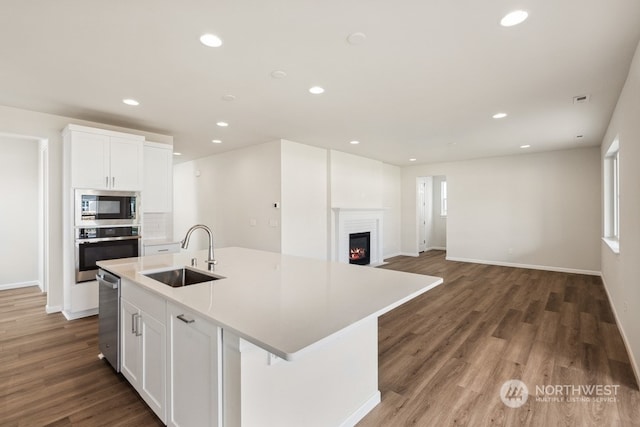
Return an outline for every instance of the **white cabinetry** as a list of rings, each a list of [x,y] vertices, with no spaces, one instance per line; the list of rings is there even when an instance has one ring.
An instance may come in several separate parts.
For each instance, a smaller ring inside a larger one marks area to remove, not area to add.
[[[116,132],[73,125],[68,125],[64,132],[65,141],[68,141],[71,154],[70,164],[71,172],[71,187],[76,188],[137,191],[142,190],[143,182],[143,149],[144,137]]]
[[[221,386],[222,382],[221,369],[221,329],[199,316],[168,302],[167,309],[167,324],[169,328],[169,366],[168,370],[169,386],[169,416],[167,424],[171,426],[221,426],[222,413],[221,408]]]
[[[165,321],[166,313],[166,300],[143,290],[138,286],[122,279],[121,322],[121,353],[122,361],[121,372],[138,392],[143,399],[162,421],[166,421],[166,365],[167,346]]]
[[[158,243],[151,241],[144,241],[143,244],[143,256],[160,254],[179,253],[180,251],[180,242],[166,242]]]
[[[145,142],[144,147],[144,198],[142,206],[144,212],[163,213],[172,212],[172,184],[173,172],[172,168],[173,156],[173,148],[169,145],[150,142]]]

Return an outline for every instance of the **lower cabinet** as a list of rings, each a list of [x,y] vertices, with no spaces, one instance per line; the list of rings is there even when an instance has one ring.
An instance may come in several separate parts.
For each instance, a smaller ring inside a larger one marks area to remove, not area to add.
[[[167,347],[165,319],[166,315],[166,303],[164,299],[143,290],[136,285],[123,280],[122,285],[121,316],[121,355],[122,359],[121,372],[160,419],[166,423],[166,363]]]
[[[169,332],[169,352],[168,375],[169,382],[168,425],[184,427],[195,426],[222,426],[222,416],[221,333],[221,329],[197,315],[176,305],[167,303],[167,324]]]

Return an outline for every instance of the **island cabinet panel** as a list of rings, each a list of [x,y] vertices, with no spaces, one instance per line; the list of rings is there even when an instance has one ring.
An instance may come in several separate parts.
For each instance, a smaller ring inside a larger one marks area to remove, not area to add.
[[[380,402],[377,379],[377,318],[369,318],[308,349],[304,349],[290,361],[277,358],[265,350],[225,330],[223,334],[224,416],[225,426],[257,427],[262,426],[303,426],[307,427],[344,426],[353,426]]]
[[[166,314],[166,301],[143,290],[138,286],[123,279],[122,284],[121,319],[121,337],[122,373],[154,412],[162,421],[166,423],[166,361],[167,347],[165,318]]]
[[[222,398],[221,351],[221,329],[190,311],[168,302],[167,309],[167,324],[169,328],[169,359],[168,370],[169,386],[168,425],[178,427],[201,426],[222,426],[221,402]]]

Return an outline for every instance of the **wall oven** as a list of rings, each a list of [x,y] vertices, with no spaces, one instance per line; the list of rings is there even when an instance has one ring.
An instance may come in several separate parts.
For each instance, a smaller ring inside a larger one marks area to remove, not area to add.
[[[139,226],[113,226],[111,227],[76,227],[75,245],[76,257],[76,263],[75,267],[77,283],[86,281],[95,280],[96,273],[98,272],[97,261],[140,256],[141,250],[140,240],[141,238]]]
[[[103,191],[82,189],[75,189],[75,227],[86,226],[121,225],[127,225],[139,223],[138,213],[140,209],[139,203],[140,199],[138,192]]]

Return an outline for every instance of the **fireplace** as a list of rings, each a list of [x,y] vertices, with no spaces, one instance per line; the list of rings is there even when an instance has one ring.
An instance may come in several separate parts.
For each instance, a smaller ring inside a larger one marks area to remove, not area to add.
[[[349,264],[366,265],[370,264],[370,232],[364,232],[360,233],[355,233],[349,234]]]
[[[351,253],[350,235],[369,232],[369,242],[366,249],[367,262],[360,262],[373,266],[378,266],[384,264],[383,253],[383,215],[386,208],[355,208],[333,207],[334,218],[332,225],[331,260],[344,263],[351,263]]]

